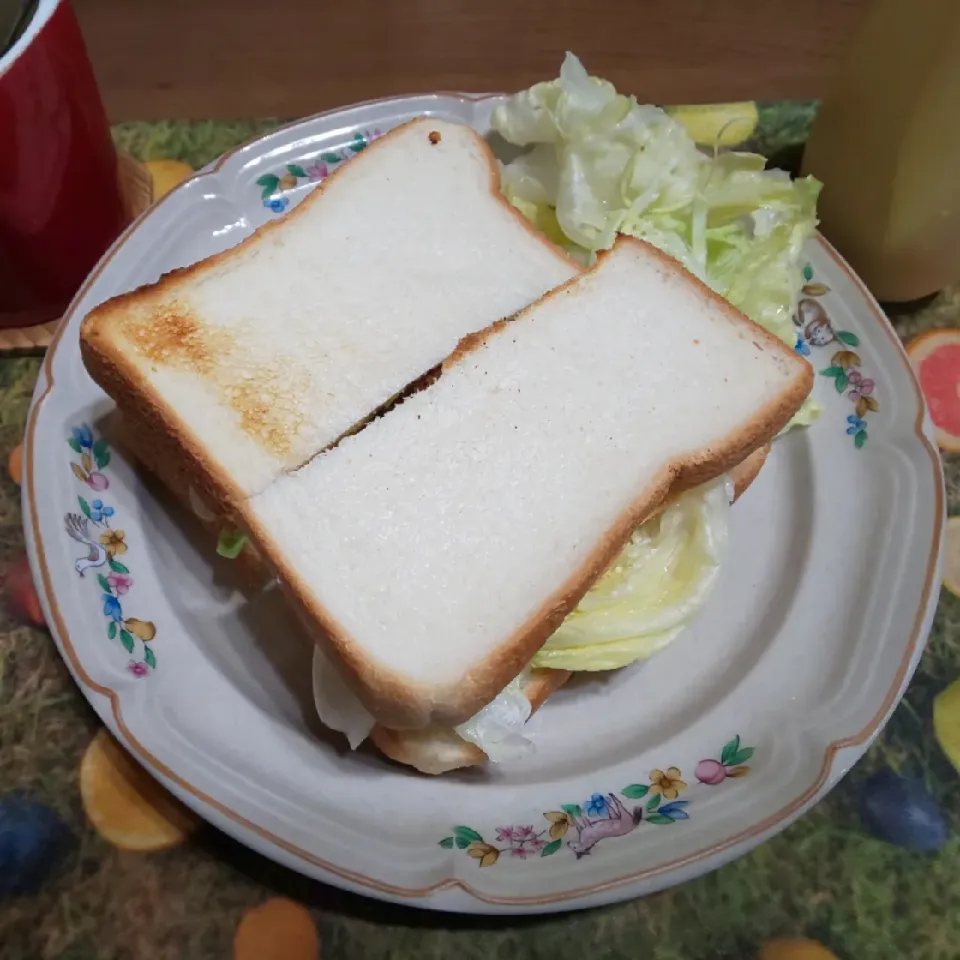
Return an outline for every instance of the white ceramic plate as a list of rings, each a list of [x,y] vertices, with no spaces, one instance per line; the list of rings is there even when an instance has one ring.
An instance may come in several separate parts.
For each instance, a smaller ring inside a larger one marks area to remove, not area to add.
[[[145,484],[102,435],[102,417],[112,406],[85,373],[78,350],[78,326],[93,304],[230,246],[304,195],[329,168],[358,152],[369,138],[415,115],[430,114],[487,128],[494,99],[436,95],[367,104],[304,121],[235,151],[163,200],[121,237],[80,292],[44,365],[29,422],[23,504],[31,564],[54,636],[79,685],[109,727],[149,771],[216,826],[293,869],[360,893],[442,910],[512,913],[570,909],[641,895],[712,870],[782,829],[819,799],[859,757],[890,714],[919,657],[936,603],[944,502],[941,472],[923,403],[895,334],[858,281],[823,241],[811,243],[798,349],[811,352],[825,413],[815,427],[780,440],[758,480],[734,510],[730,557],[706,612],[677,642],[645,665],[567,685],[532,721],[538,753],[522,764],[429,779],[363,752],[351,754],[317,726],[310,695],[310,652],[281,602],[242,603],[210,561],[210,545],[190,521]]]

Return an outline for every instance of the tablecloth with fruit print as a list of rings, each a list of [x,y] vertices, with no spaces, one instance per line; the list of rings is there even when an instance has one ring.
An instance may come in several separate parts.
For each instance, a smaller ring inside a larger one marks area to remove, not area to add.
[[[42,626],[24,567],[18,485],[5,472],[0,481],[0,564],[7,601],[0,611],[0,956],[5,960],[190,960],[237,957],[246,960],[461,958],[733,960],[758,956],[764,941],[803,937],[818,941],[842,960],[944,960],[960,956],[960,810],[957,774],[933,737],[933,698],[960,675],[960,601],[945,590],[926,654],[892,722],[865,758],[829,797],[785,833],[712,875],[642,901],[577,914],[526,920],[458,918],[381,905],[305,880],[254,854],[179,809],[114,745],[72,681]],[[114,129],[118,145],[144,160],[182,160],[196,168],[237,143],[276,125],[267,122],[126,124]],[[897,804],[903,779],[919,786],[944,814],[951,839],[937,852],[910,851],[872,836],[862,825],[863,804]],[[19,444],[39,363],[38,358],[0,359],[0,455],[5,463]],[[815,107],[811,104],[760,105],[751,144],[789,167]],[[960,290],[947,290],[931,303],[895,319],[904,339],[930,329],[960,327]],[[960,511],[960,457],[944,456],[951,514]],[[769,960],[825,956],[786,940],[762,954]],[[158,164],[157,176],[171,176],[171,164]],[[382,797],[384,817],[390,816],[390,797]]]

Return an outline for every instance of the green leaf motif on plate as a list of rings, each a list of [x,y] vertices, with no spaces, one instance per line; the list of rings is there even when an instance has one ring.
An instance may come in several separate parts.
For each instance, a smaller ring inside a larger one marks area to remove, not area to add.
[[[471,828],[464,826],[454,826],[454,834],[456,846],[460,849],[465,849],[472,843],[478,843],[483,842],[481,835]]]
[[[732,763],[732,758],[736,755],[740,748],[740,739],[738,735],[723,746],[720,762],[723,766],[730,766]]]
[[[145,647],[144,657],[144,661],[151,669],[155,669],[156,665],[156,660],[155,655],[150,647]]]
[[[861,430],[857,432],[854,438],[855,447],[861,450],[867,441],[868,437],[866,430],[861,429]]]
[[[644,797],[649,791],[649,786],[641,784],[631,784],[621,791],[622,795],[630,799],[639,799]]]
[[[129,574],[129,568],[112,557],[109,557],[108,563],[111,570],[120,574]]]
[[[813,277],[814,273],[811,263],[806,263],[803,269],[803,276],[804,280],[809,282]]]
[[[860,344],[860,338],[851,332],[842,330],[835,333],[838,339],[849,346],[854,347],[858,347]]]
[[[540,857],[546,857],[552,855],[558,851],[561,847],[562,843],[562,839],[556,839],[546,845],[541,852]]]
[[[844,368],[839,366],[832,366],[819,371],[821,375],[834,378],[845,372]]]
[[[112,640],[116,638],[118,629],[116,621],[111,619],[108,626],[107,631],[108,639]]]
[[[675,822],[671,817],[657,813],[645,818],[649,824],[662,825],[671,824]]]
[[[341,162],[341,156],[336,153],[328,152],[322,154],[322,159],[325,163],[330,164],[336,164]]]
[[[98,469],[102,469],[107,466],[110,460],[110,453],[107,441],[102,438],[94,443],[92,447],[92,454]]]
[[[70,437],[67,441],[69,446],[75,453],[80,454],[82,449],[78,441],[74,437]]]
[[[754,748],[745,748],[738,751],[733,757],[730,764],[732,766],[738,766],[745,763],[750,759],[751,759],[755,751]]]
[[[267,174],[258,178],[256,182],[262,189],[262,198],[267,199],[277,191],[279,184],[279,177],[272,174]]]
[[[126,630],[121,628],[120,633],[120,638],[123,645],[127,652],[132,653],[134,648],[134,641],[132,635]]]
[[[92,519],[91,509],[87,501],[82,497],[78,496],[78,500],[80,508],[83,513],[88,519]]]
[[[561,810],[569,816],[574,817],[583,817],[583,811],[581,806],[576,804],[561,804]]]
[[[306,178],[307,174],[303,167],[298,164],[288,164],[287,169],[289,173],[298,178]]]
[[[452,849],[454,845],[454,836],[449,836],[438,842],[440,846],[445,849]]]
[[[848,377],[845,371],[835,377],[835,386],[838,393],[843,393],[848,385]]]
[[[646,806],[648,811],[654,811],[659,805],[661,801],[661,795],[657,794],[651,798],[648,802]]]
[[[109,583],[106,578],[102,574],[98,574],[97,579],[100,586],[104,591],[105,593],[112,594],[112,589]]]

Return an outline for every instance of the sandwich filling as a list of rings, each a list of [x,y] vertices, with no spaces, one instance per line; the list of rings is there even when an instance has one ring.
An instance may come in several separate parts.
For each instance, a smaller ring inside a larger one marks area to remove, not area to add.
[[[656,517],[641,525],[613,564],[582,598],[579,604],[536,655],[530,665],[479,712],[453,730],[462,739],[475,745],[494,763],[521,759],[534,749],[524,730],[533,710],[525,694],[533,668],[597,671],[616,669],[649,658],[677,637],[700,612],[715,586],[727,546],[730,508],[734,494],[732,482],[726,479],[686,493]],[[323,724],[344,734],[354,750],[369,736],[376,722],[346,682],[336,661],[317,645],[314,655],[313,684],[317,711]]]

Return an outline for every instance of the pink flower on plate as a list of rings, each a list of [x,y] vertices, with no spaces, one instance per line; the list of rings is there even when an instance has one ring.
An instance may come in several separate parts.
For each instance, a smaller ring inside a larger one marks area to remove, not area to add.
[[[521,827],[513,827],[514,835],[513,839],[518,842],[524,843],[536,839],[537,835],[532,826],[525,826]]]
[[[326,164],[319,160],[318,162],[305,168],[307,175],[311,181],[318,181],[323,179],[328,176],[329,170]]]
[[[497,842],[505,842],[510,844],[509,849],[511,856],[525,858],[529,855],[536,853],[543,849],[545,843],[541,838],[541,833],[537,833],[532,826],[512,826],[497,828]]]
[[[539,835],[534,836],[518,841],[514,841],[510,848],[510,854],[514,857],[522,858],[539,853],[546,845]]]
[[[876,383],[872,380],[864,378],[858,370],[849,370],[847,376],[848,384],[850,388],[849,393],[850,398],[855,402],[864,396],[868,396],[872,394]]]
[[[118,596],[125,595],[133,584],[133,578],[125,574],[111,573],[106,578],[107,582],[115,591]]]
[[[128,669],[130,673],[139,678],[147,676],[149,672],[149,669],[145,663],[132,660],[130,660],[128,664]]]

